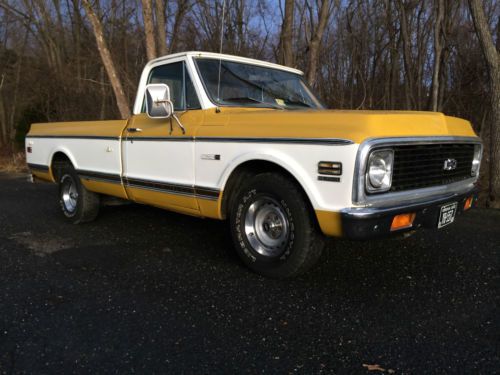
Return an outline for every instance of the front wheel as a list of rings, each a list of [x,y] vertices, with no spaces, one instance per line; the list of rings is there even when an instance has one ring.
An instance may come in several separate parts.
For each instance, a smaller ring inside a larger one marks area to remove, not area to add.
[[[301,189],[295,183],[285,176],[275,173],[262,173],[251,178],[245,186],[239,190],[231,208],[230,219],[231,230],[236,250],[244,263],[257,273],[274,278],[282,278],[294,276],[304,272],[313,266],[321,256],[324,245],[323,237],[319,232],[314,215],[307,199]]]
[[[82,184],[77,174],[72,165],[68,164],[61,168],[61,171],[59,181],[59,195],[60,205],[65,216],[68,219],[75,224],[92,221],[97,217],[100,206],[100,200],[98,194],[88,191]]]

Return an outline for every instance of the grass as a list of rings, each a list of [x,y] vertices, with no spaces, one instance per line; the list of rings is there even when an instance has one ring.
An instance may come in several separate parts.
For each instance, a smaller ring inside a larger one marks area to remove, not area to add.
[[[9,173],[18,173],[27,172],[28,170],[27,166],[24,152],[14,152],[7,154],[0,154],[0,172]]]

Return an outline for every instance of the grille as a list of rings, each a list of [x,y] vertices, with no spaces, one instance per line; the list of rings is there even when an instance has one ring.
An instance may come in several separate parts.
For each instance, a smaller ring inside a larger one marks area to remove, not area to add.
[[[449,184],[471,178],[471,170],[474,153],[474,144],[427,144],[425,145],[398,145],[393,147],[394,151],[394,167],[391,191],[394,192]],[[455,169],[446,171],[443,168],[446,159],[454,159],[457,161]]]

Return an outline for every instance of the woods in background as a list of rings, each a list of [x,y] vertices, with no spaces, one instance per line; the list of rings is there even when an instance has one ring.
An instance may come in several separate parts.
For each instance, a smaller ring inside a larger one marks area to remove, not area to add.
[[[485,142],[486,148],[482,182],[491,204],[500,207],[500,1],[490,0],[226,0],[223,52],[281,63],[302,69],[329,109],[399,109],[440,111],[470,120]],[[21,143],[30,123],[44,121],[109,119],[128,116],[142,68],[149,59],[170,53],[189,50],[219,51],[221,38],[222,0],[0,0],[0,146],[5,147]]]

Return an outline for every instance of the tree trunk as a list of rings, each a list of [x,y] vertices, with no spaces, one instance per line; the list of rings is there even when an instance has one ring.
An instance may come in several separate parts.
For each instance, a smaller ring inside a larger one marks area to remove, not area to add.
[[[441,59],[444,39],[443,36],[444,3],[444,0],[435,0],[435,14],[434,37],[434,61],[433,74],[432,85],[431,106],[431,110],[435,112],[439,110],[438,105],[439,92],[440,84],[440,75]]]
[[[120,80],[117,74],[114,62],[107,46],[106,40],[105,40],[102,26],[100,21],[90,4],[88,0],[82,0],[82,2],[93,28],[94,33],[101,58],[114,92],[120,114],[123,119],[130,117],[130,111],[126,97]]]
[[[500,208],[500,58],[492,37],[482,4],[481,0],[469,0],[469,6],[476,31],[487,65],[490,84],[490,102],[491,106],[490,119],[490,184],[489,189],[491,205],[496,208]]]
[[[294,14],[294,10],[295,0],[285,0],[285,13],[281,30],[281,44],[280,63],[287,66],[293,67],[294,63],[293,54],[293,32]]]
[[[7,124],[7,118],[3,97],[2,90],[5,80],[5,74],[2,74],[1,78],[0,79],[0,145],[7,145],[8,141]]]
[[[158,52],[160,56],[168,55],[167,40],[166,33],[165,10],[165,5],[164,0],[155,0],[156,10],[155,8],[156,13],[157,29],[157,42]]]
[[[323,0],[321,6],[320,11],[318,17],[318,24],[315,32],[309,44],[308,60],[307,75],[307,81],[311,86],[315,82],[319,56],[319,48],[326,26],[329,15],[332,2],[331,0]]]
[[[177,52],[177,45],[179,38],[179,32],[184,18],[186,14],[190,9],[190,5],[189,0],[179,0],[177,4],[177,10],[172,31],[171,46],[170,44],[169,52]]]
[[[151,0],[142,0],[142,9],[144,25],[146,46],[147,59],[151,60],[157,57],[156,53],[156,49],[154,29],[153,13],[152,11]]]
[[[399,12],[400,22],[400,31],[403,43],[403,59],[406,76],[405,81],[406,109],[413,109],[415,108],[413,95],[414,91],[414,87],[413,60],[412,56],[411,47],[411,40],[406,12],[405,5],[402,0],[398,0],[396,4],[397,4]]]

